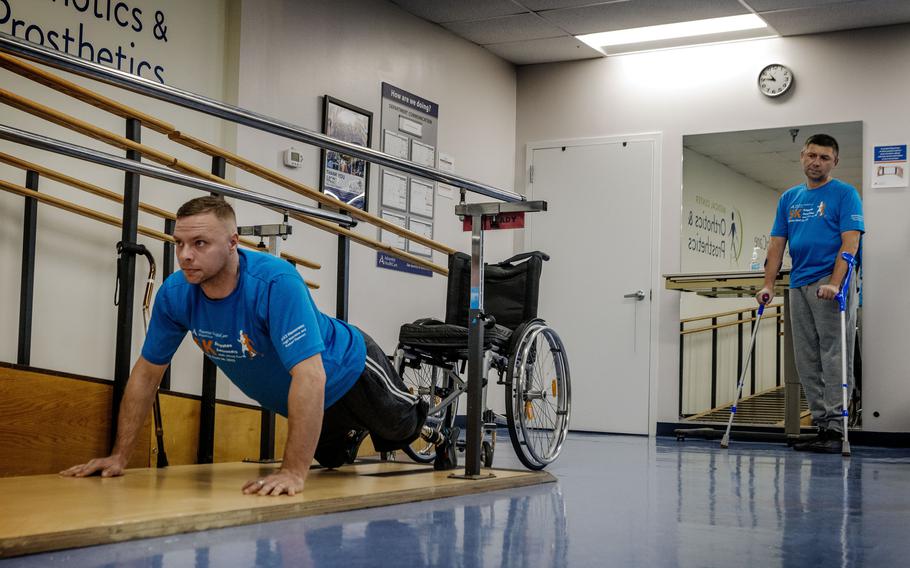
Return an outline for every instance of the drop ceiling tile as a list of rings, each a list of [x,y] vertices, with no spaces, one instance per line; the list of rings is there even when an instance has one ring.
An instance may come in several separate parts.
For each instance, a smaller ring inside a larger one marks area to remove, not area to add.
[[[594,5],[577,8],[543,11],[540,15],[573,35],[583,34],[680,22],[745,14],[750,12],[736,0],[631,0],[627,2]]]
[[[534,14],[527,13],[475,21],[454,22],[441,25],[456,34],[475,43],[482,45],[496,43],[500,43],[567,36],[565,32]]]
[[[626,2],[630,2],[635,0],[515,0],[521,5],[531,10],[538,11],[580,7],[584,6],[588,6],[596,4],[604,4]]]
[[[404,10],[423,19],[436,23],[444,23],[465,20],[475,20],[527,12],[519,4],[510,0],[390,0],[395,4],[399,6]]]
[[[597,58],[603,57],[601,53],[570,36],[563,37],[494,44],[483,46],[487,49],[500,57],[518,65]]]
[[[910,3],[906,0],[861,0],[853,2],[827,5],[822,9],[808,8],[763,12],[758,15],[783,36],[808,34],[889,25],[910,22]]]
[[[745,4],[753,10],[757,12],[798,8],[816,7],[830,4],[850,2],[855,0],[745,0]]]

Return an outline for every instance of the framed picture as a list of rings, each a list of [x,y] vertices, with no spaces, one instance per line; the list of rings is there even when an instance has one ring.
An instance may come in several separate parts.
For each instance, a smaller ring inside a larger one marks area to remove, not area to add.
[[[368,207],[368,193],[369,163],[365,160],[329,150],[322,149],[322,167],[320,173],[320,188],[322,192],[343,202],[366,211]],[[361,146],[370,147],[372,134],[372,123],[373,113],[326,95],[324,95],[323,132],[330,137]]]

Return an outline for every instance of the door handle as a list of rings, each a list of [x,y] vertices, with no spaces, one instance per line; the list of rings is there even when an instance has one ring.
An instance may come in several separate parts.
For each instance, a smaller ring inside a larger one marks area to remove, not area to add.
[[[628,294],[623,295],[624,298],[634,299],[637,301],[641,301],[645,299],[647,294],[642,290],[638,290]]]

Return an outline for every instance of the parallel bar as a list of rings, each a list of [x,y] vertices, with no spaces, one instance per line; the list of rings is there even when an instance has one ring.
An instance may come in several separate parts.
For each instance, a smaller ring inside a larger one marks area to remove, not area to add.
[[[19,325],[17,359],[17,363],[21,365],[30,365],[30,359],[34,289],[37,221],[37,199],[26,197],[24,206],[21,281],[20,290]],[[39,183],[39,174],[29,169],[26,174],[26,187],[37,192]]]
[[[343,141],[276,119],[237,107],[187,91],[146,79],[31,43],[0,32],[0,50],[60,69],[97,80],[148,96],[281,136],[360,158],[404,172],[469,190],[476,193],[508,202],[525,201],[524,196],[427,167],[365,147]]]
[[[110,441],[112,449],[116,438],[120,405],[130,373],[133,313],[135,290],[135,255],[123,253],[118,260],[118,274],[119,290],[112,406],[111,435]],[[140,175],[128,170],[125,176],[121,240],[126,243],[136,243],[138,228],[138,212]],[[141,122],[135,119],[126,119],[126,137],[136,142],[141,141]],[[128,149],[126,161],[141,161],[140,153]]]
[[[309,217],[326,220],[347,227],[356,225],[356,221],[346,215],[293,202],[245,189],[238,188],[171,171],[165,168],[133,161],[110,154],[21,130],[0,124],[0,138],[14,142],[103,165],[220,195],[234,198],[273,209],[293,212]]]

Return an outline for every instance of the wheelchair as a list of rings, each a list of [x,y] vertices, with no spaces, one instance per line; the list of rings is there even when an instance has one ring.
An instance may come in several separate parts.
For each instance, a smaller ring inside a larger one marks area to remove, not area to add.
[[[513,448],[523,465],[532,470],[540,470],[558,457],[568,432],[571,406],[569,363],[563,343],[555,330],[537,316],[539,281],[542,265],[549,257],[540,251],[517,255],[497,264],[486,264],[484,271],[484,311],[487,317],[484,323],[483,392],[483,439],[481,449],[481,461],[486,468],[492,466],[497,426],[502,424],[502,418],[487,407],[487,386],[492,375],[497,384],[505,386],[506,423]],[[468,328],[471,259],[469,255],[458,252],[450,256],[445,322],[427,318],[401,326],[394,364],[409,389],[429,404],[427,425],[447,436],[453,431],[460,397],[467,392]],[[436,446],[422,439],[403,451],[417,463],[430,463],[436,459]]]

